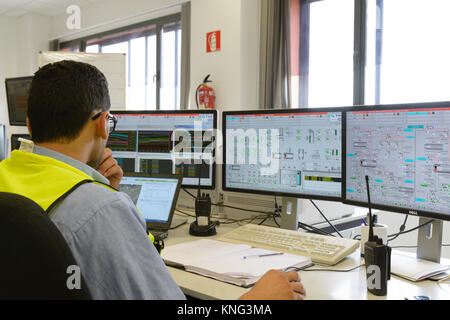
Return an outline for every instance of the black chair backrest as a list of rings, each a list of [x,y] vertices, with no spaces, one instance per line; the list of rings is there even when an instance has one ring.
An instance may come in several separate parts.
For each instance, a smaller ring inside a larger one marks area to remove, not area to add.
[[[77,283],[76,277],[81,274],[77,272],[78,266],[63,236],[41,207],[31,200],[20,195],[0,192],[0,299],[36,299],[87,300],[92,298],[82,276],[80,278],[81,289],[73,288]]]

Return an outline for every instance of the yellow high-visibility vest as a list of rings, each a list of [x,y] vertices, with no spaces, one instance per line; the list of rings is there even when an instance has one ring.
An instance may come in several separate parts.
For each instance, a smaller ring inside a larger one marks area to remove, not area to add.
[[[34,201],[48,213],[58,201],[64,199],[64,197],[83,183],[95,183],[103,186],[111,190],[116,191],[114,188],[97,181],[83,172],[61,161],[45,156],[19,150],[15,150],[11,153],[11,157],[0,162],[0,191],[18,194],[30,199]],[[149,234],[150,241],[155,242],[153,235]]]

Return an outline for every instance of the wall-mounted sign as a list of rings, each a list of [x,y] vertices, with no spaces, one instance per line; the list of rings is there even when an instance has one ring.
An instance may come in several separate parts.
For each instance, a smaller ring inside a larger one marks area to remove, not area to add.
[[[213,52],[220,51],[221,47],[221,34],[220,30],[216,31],[215,31],[207,33],[207,38],[206,36],[207,44],[207,52]]]

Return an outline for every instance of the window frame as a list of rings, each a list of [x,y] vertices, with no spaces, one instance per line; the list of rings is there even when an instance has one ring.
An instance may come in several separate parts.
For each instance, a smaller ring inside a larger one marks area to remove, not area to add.
[[[367,7],[366,0],[354,0],[354,26],[353,65],[353,105],[363,105],[365,97],[365,75],[366,53],[366,37]],[[310,4],[316,2],[325,0],[299,0],[300,19],[299,70],[299,92],[298,103],[301,108],[308,108],[309,82],[309,77],[310,23]]]
[[[141,28],[155,25],[155,28],[136,33],[121,36],[117,38],[102,41],[99,50],[104,45],[109,45],[126,41],[130,42],[132,39],[145,36],[146,46],[146,57],[145,68],[148,69],[148,54],[147,37],[156,33],[156,73],[154,76],[156,84],[156,110],[161,110],[161,61],[162,63],[161,54],[162,50],[161,43],[162,36],[161,32],[165,24],[176,23],[181,24],[181,13],[174,14],[149,20],[122,27],[117,28],[68,41],[59,43],[59,50],[69,48],[78,48],[80,52],[85,52],[89,41]],[[154,79],[149,79],[147,71],[145,73],[145,83],[147,87],[148,82]],[[130,68],[128,68],[128,83],[130,83]],[[181,78],[181,65],[180,67],[180,74],[176,74],[176,78]],[[176,40],[176,49],[181,50],[178,46],[178,42]],[[131,58],[128,53],[127,59]],[[176,62],[181,64],[181,60]],[[128,60],[128,65],[130,65],[130,61]],[[181,110],[181,105],[179,107]]]

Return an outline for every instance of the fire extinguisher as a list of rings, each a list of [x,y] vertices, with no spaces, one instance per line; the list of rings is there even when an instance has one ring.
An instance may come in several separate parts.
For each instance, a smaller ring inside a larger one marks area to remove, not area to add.
[[[214,109],[215,99],[215,95],[214,90],[210,87],[205,84],[213,81],[209,80],[210,75],[207,75],[201,84],[197,87],[196,94],[196,99],[197,109]]]

